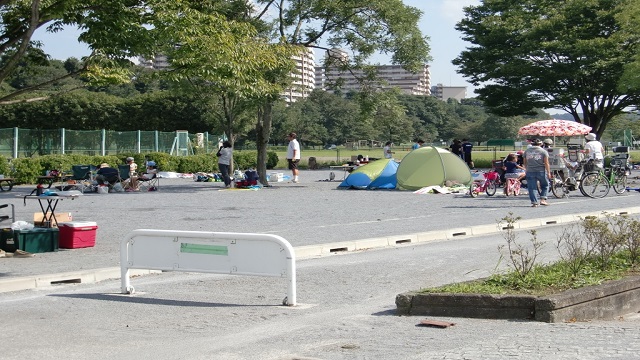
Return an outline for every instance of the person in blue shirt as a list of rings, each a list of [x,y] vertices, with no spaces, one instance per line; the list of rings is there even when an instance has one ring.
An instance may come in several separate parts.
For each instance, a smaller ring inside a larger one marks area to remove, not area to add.
[[[471,142],[467,139],[463,139],[462,148],[464,161],[465,161],[470,169],[475,169],[474,164],[472,160],[472,152],[473,146]]]
[[[504,163],[505,175],[507,177],[513,177],[520,181],[526,176],[525,168],[517,163],[516,155],[512,154],[509,154],[506,159]]]
[[[424,145],[424,141],[420,139],[418,139],[414,145],[413,143],[412,150],[415,150],[423,146]]]

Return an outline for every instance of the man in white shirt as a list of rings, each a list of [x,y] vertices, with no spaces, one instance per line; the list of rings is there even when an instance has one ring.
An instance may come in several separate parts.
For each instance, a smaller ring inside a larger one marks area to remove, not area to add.
[[[602,167],[604,160],[604,148],[601,142],[596,139],[596,133],[590,133],[585,136],[585,138],[587,141],[584,148],[587,154],[590,159],[594,159],[597,166]]]
[[[297,133],[291,132],[287,137],[289,141],[287,152],[287,157],[288,167],[291,171],[292,169],[293,179],[294,184],[299,182],[298,174],[299,176],[298,164],[300,160],[301,156],[300,150],[300,146],[297,140]]]
[[[391,150],[392,144],[392,143],[393,142],[389,141],[387,142],[386,142],[384,147],[383,150],[384,157],[387,159],[392,159],[393,157],[394,152]]]

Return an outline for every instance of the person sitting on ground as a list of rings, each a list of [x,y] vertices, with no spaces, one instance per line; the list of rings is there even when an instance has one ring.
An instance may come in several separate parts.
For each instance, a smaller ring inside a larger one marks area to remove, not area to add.
[[[102,163],[97,171],[96,176],[96,182],[100,185],[112,185],[118,181],[119,174],[118,169],[111,167],[106,163]]]
[[[506,159],[504,163],[505,177],[510,178],[515,178],[520,182],[526,175],[525,168],[517,163],[515,154],[509,154]]]

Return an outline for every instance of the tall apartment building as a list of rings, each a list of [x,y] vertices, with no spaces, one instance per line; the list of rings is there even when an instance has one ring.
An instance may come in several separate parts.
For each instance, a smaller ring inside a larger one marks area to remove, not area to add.
[[[430,95],[431,91],[429,66],[426,63],[418,73],[412,73],[404,69],[399,65],[380,65],[375,67],[376,72],[379,79],[375,84],[368,84],[380,88],[399,88],[403,93],[413,95]],[[358,79],[364,77],[365,73],[361,70],[343,71],[337,67],[330,66],[326,69],[319,65],[316,69],[316,86],[325,90],[338,83],[342,92],[359,91],[363,85]],[[344,52],[339,50],[331,50],[331,55],[338,61],[348,55]]]
[[[294,72],[290,74],[293,81],[291,86],[283,92],[282,97],[288,102],[293,102],[305,98],[314,90],[316,81],[315,68],[315,55],[313,49],[307,47],[302,54],[293,57],[296,63],[296,68]]]
[[[467,87],[463,86],[445,86],[442,84],[438,84],[435,86],[433,86],[431,91],[433,96],[441,100],[446,101],[450,98],[453,98],[459,101],[466,98],[467,92]]]
[[[138,57],[139,65],[141,66],[151,68],[158,70],[163,70],[169,68],[170,65],[168,61],[168,56],[161,54],[154,56],[154,59],[147,59],[143,57]]]

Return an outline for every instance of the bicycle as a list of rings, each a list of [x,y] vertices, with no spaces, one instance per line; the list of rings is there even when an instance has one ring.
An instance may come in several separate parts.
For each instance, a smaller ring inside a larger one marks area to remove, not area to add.
[[[508,195],[512,194],[515,196],[519,195],[521,190],[521,181],[517,178],[521,175],[516,173],[514,174],[505,174],[505,181],[504,192],[505,196],[510,196]]]
[[[558,169],[552,170],[553,178],[550,183],[551,193],[557,198],[569,197],[570,191],[580,190],[582,195],[594,198],[598,198],[606,196],[609,190],[608,181],[604,181],[604,176],[600,177],[593,160],[583,160],[574,165],[563,158],[566,166],[565,169]]]
[[[609,183],[614,190],[617,194],[621,194],[625,193],[627,186],[628,175],[630,175],[630,169],[628,165],[628,154],[619,154],[619,155],[612,156],[608,167],[604,169],[604,174],[608,179]]]
[[[470,186],[470,190],[469,193],[471,197],[477,197],[479,193],[484,192],[489,196],[495,195],[498,186],[500,182],[500,175],[495,171],[491,171],[482,173],[483,177],[482,181],[473,181]]]
[[[586,163],[586,161],[579,162],[574,166],[564,158],[561,158],[565,165],[563,169],[556,169],[552,170],[553,177],[550,181],[550,189],[555,198],[561,198],[568,197],[570,192],[578,189],[580,180],[581,180],[583,173],[583,168]]]
[[[591,198],[598,199],[605,197],[611,188],[611,183],[605,174],[605,170],[597,166],[591,158],[584,166],[584,173],[581,178],[579,188],[582,195],[587,196]],[[611,180],[614,181],[615,177],[614,171],[610,171],[612,176]]]

